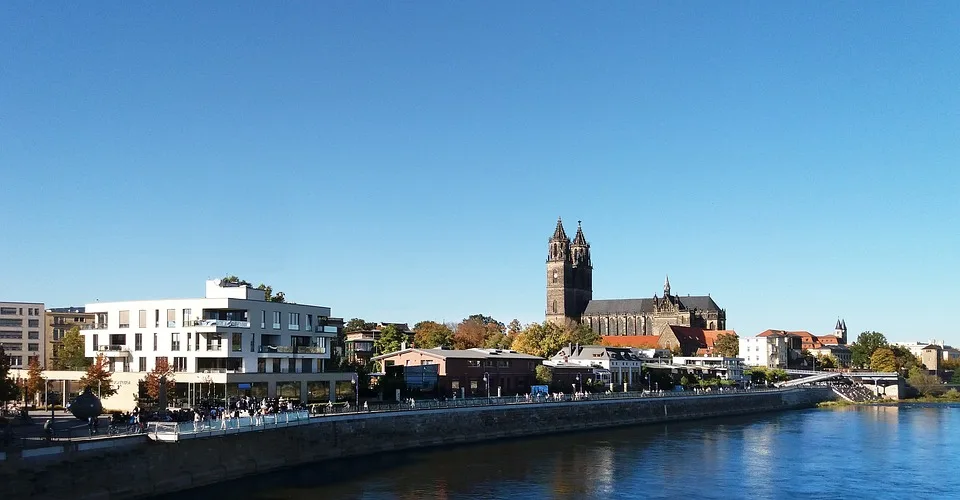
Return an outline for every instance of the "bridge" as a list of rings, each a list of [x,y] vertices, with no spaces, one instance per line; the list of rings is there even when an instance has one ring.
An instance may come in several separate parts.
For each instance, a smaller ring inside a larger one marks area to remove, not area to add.
[[[779,387],[792,387],[839,378],[846,378],[855,380],[859,382],[866,380],[873,382],[873,385],[877,385],[881,381],[897,381],[899,378],[899,374],[895,372],[849,372],[819,371],[787,369],[785,372],[790,375],[800,377],[778,384]]]

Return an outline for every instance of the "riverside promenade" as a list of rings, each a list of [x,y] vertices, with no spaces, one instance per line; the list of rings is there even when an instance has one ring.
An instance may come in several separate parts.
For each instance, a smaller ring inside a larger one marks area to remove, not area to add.
[[[807,387],[736,392],[641,394],[637,393],[593,395],[585,400],[528,402],[493,400],[460,400],[437,404],[420,402],[379,411],[345,413],[292,419],[223,429],[153,429],[156,435],[173,433],[177,438],[154,441],[142,435],[58,447],[45,453],[35,449],[29,456],[7,455],[0,462],[0,478],[10,496],[23,495],[35,498],[124,499],[165,494],[297,465],[423,447],[450,446],[496,439],[519,439],[535,435],[565,433],[603,428],[729,416],[812,407],[835,396],[829,388]],[[110,470],[110,481],[103,481],[103,470]],[[323,465],[316,470],[323,475]]]

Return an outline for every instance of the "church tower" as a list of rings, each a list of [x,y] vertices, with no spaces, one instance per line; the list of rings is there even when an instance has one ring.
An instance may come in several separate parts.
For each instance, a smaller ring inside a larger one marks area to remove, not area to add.
[[[579,322],[588,302],[592,299],[592,268],[589,246],[578,223],[578,230],[572,245],[566,234],[559,217],[555,230],[548,244],[548,257],[546,263],[547,277],[546,320],[561,325]]]
[[[838,319],[835,328],[834,334],[838,339],[838,344],[846,344],[847,340],[847,328],[844,320]]]
[[[592,263],[589,244],[585,238],[581,226],[581,221],[578,221],[578,228],[574,239],[571,245],[572,263],[572,267],[574,278],[574,310],[573,319],[579,322],[588,304],[592,299]]]

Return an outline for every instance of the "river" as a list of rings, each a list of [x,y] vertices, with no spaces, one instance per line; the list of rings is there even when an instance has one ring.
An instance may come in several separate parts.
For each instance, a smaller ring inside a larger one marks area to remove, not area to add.
[[[395,453],[299,467],[190,491],[190,496],[271,499],[635,499],[723,499],[960,498],[960,405],[914,405],[844,407],[793,411],[752,416],[571,433],[466,446]]]

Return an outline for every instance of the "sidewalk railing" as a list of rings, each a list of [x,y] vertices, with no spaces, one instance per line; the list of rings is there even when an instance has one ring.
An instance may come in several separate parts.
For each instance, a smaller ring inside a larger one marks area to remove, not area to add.
[[[258,417],[242,416],[238,418],[230,418],[207,420],[203,420],[199,422],[147,422],[147,435],[156,440],[175,440],[181,436],[204,437],[262,430],[270,428],[303,425],[309,423],[310,417],[308,411],[290,411]]]

